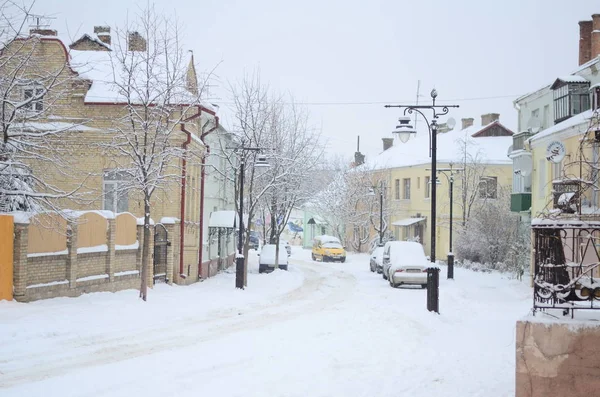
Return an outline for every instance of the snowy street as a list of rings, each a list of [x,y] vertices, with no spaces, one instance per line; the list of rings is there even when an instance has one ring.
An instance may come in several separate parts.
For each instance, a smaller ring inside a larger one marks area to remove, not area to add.
[[[188,287],[157,285],[145,303],[137,298],[137,290],[90,294],[75,298],[59,298],[26,304],[0,301],[0,396],[15,396],[234,396],[514,396],[515,322],[527,314],[532,303],[528,285],[497,274],[484,274],[456,268],[454,281],[447,281],[444,267],[440,276],[440,315],[426,312],[426,290],[392,287],[378,274],[369,272],[369,256],[349,255],[347,264],[318,263],[310,261],[310,251],[294,247],[289,270],[259,275],[254,257],[246,291],[234,290],[234,274],[228,273]]]

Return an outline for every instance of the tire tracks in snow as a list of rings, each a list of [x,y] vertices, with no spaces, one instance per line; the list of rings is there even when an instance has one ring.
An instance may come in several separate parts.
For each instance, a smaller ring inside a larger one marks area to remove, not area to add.
[[[90,337],[82,338],[76,335],[62,340],[51,348],[38,351],[35,354],[11,358],[7,363],[26,359],[26,367],[14,370],[6,369],[0,378],[0,390],[27,382],[33,382],[65,374],[75,370],[118,362],[170,350],[196,345],[217,339],[242,331],[261,328],[330,307],[345,300],[354,289],[356,278],[349,273],[298,260],[297,265],[303,272],[305,277],[301,286],[265,303],[254,304],[240,311],[231,309],[227,312],[213,311],[200,318],[187,318],[161,326],[140,330],[127,330],[125,335],[109,337]]]

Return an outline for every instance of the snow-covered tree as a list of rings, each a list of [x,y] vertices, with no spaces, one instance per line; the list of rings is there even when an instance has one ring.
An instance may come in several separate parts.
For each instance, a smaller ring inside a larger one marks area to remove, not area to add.
[[[142,10],[137,18],[116,29],[116,38],[108,55],[112,69],[113,79],[107,83],[107,91],[116,96],[123,105],[120,116],[111,118],[108,130],[110,134],[107,141],[99,144],[107,155],[113,155],[120,181],[118,194],[123,190],[143,200],[144,218],[142,268],[140,296],[145,301],[147,296],[147,278],[150,257],[149,248],[152,237],[150,227],[152,197],[159,190],[167,190],[181,183],[183,168],[195,162],[201,162],[182,143],[186,138],[186,130],[189,135],[199,132],[200,97],[203,89],[196,81],[191,81],[188,72],[190,58],[180,45],[181,38],[177,21],[160,15],[153,7]]]
[[[237,158],[231,157],[229,162],[239,176],[239,157],[243,155],[245,159],[245,185],[243,209],[245,214],[245,243],[242,254],[247,258],[250,227],[258,217],[265,226],[267,217],[272,228],[265,231],[265,238],[272,242],[277,241],[286,224],[293,207],[311,195],[310,175],[314,170],[318,160],[322,154],[319,143],[319,133],[309,128],[307,114],[301,109],[293,104],[293,98],[283,97],[272,92],[266,84],[262,83],[259,76],[255,75],[232,85],[231,89],[234,105],[235,120],[232,130],[236,136],[240,147],[237,151]],[[266,156],[269,164],[269,168],[256,168],[252,165],[262,156]],[[236,183],[236,207],[239,211],[239,184]],[[244,147],[261,150],[243,150]]]

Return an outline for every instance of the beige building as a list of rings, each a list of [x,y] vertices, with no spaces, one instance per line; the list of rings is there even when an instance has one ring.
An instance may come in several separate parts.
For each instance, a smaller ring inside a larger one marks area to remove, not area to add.
[[[453,178],[453,228],[455,232],[468,217],[472,207],[485,201],[497,199],[500,191],[510,186],[512,178],[512,162],[507,156],[507,151],[512,141],[512,132],[499,122],[499,113],[481,115],[481,122],[475,123],[473,118],[463,118],[460,125],[450,131],[442,124],[437,137],[437,169],[446,171],[438,173],[436,223],[436,259],[445,259],[449,251],[450,213],[450,179],[451,173]],[[385,194],[385,206],[392,207],[387,220],[394,238],[400,240],[416,240],[422,243],[427,254],[431,252],[431,231],[430,227],[431,211],[431,159],[429,155],[429,137],[426,130],[419,132],[415,138],[406,143],[396,142],[391,138],[383,138],[383,152],[367,162],[369,168],[378,170],[384,176]]]
[[[131,157],[121,152],[126,146],[116,144],[120,132],[116,122],[129,118],[137,105],[127,107],[132,97],[126,98],[114,88],[119,72],[114,56],[110,27],[96,26],[93,34],[86,34],[71,44],[51,30],[32,31],[32,36],[15,42],[3,51],[27,51],[30,58],[21,75],[42,76],[55,78],[48,91],[43,90],[44,83],[36,86],[32,77],[32,87],[26,87],[17,93],[25,98],[37,95],[29,110],[32,115],[24,125],[29,132],[62,131],[53,141],[54,146],[59,148],[62,156],[59,160],[38,158],[30,161],[33,172],[43,174],[46,183],[61,192],[72,192],[58,201],[60,208],[72,210],[105,210],[114,213],[130,213],[138,219],[144,216],[144,201],[139,189],[135,189],[130,175],[122,170],[132,165]],[[185,83],[175,95],[178,102],[168,108],[167,122],[175,122],[174,126],[168,126],[168,148],[179,155],[169,156],[162,174],[157,170],[153,183],[156,188],[150,203],[150,213],[158,239],[163,242],[168,255],[153,252],[154,264],[163,269],[168,261],[174,268],[170,271],[153,272],[157,280],[187,284],[196,282],[201,275],[207,276],[209,271],[201,268],[208,258],[202,259],[203,223],[202,209],[203,175],[201,171],[205,153],[204,138],[220,126],[214,109],[193,100],[198,96],[198,85],[192,57],[186,61]],[[133,31],[127,38],[127,51],[145,51],[147,40]]]

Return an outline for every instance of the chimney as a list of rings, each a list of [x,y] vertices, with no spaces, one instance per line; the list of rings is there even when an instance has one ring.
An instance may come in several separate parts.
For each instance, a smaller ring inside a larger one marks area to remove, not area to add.
[[[382,138],[383,144],[383,151],[385,151],[393,146],[393,142],[394,138]]]
[[[48,36],[57,36],[57,30],[50,29],[36,28],[32,28],[34,29],[30,29],[30,35],[39,34],[37,35]]]
[[[593,21],[579,21],[580,30],[579,51],[579,64],[580,66],[586,63],[591,60],[592,56],[592,39]]]
[[[473,126],[474,120],[473,118],[461,118],[462,126],[461,130],[463,130],[469,127]]]
[[[496,113],[489,113],[487,114],[483,114],[481,117],[481,125],[482,127],[487,125],[491,123],[499,120],[499,118],[500,114]]]
[[[600,14],[592,14],[593,22],[591,36],[591,59],[595,58],[600,56]]]
[[[145,39],[136,31],[132,32],[129,32],[128,39],[128,50],[131,51],[146,51],[147,49],[147,44],[146,39]]]
[[[94,32],[102,42],[108,45],[111,45],[111,37],[110,33],[111,29],[109,26],[94,26]]]

